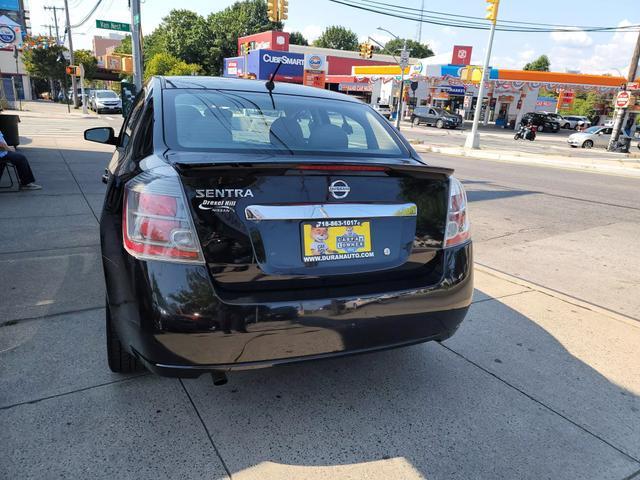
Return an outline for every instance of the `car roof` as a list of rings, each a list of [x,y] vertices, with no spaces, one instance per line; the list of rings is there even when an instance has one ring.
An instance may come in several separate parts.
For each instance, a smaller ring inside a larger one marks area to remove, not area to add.
[[[267,92],[265,85],[266,81],[218,77],[196,76],[162,76],[158,77],[162,89],[196,89],[229,90],[248,92],[258,92],[262,93]],[[283,82],[275,82],[274,94],[282,94],[303,96],[350,101],[356,103],[363,103],[354,97],[332,91],[318,88]]]

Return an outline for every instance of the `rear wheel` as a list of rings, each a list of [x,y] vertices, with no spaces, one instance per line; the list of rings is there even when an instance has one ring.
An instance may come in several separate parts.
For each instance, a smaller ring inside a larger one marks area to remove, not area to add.
[[[106,306],[106,331],[107,353],[108,364],[111,371],[118,373],[131,373],[144,371],[144,368],[135,356],[129,353],[118,337],[117,333],[114,328],[112,323],[109,306],[107,301]]]
[[[592,140],[587,140],[583,143],[582,147],[587,149],[591,149],[592,148],[594,144]]]
[[[438,121],[437,119],[436,126],[437,128],[442,129],[444,127],[444,123],[443,120],[439,119]]]

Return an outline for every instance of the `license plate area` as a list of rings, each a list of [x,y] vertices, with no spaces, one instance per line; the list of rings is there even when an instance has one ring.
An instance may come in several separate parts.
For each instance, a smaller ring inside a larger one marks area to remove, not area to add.
[[[329,262],[338,262],[348,260],[362,260],[374,257],[370,219],[324,219],[320,220],[306,221],[301,223],[301,229],[302,259],[304,263]]]

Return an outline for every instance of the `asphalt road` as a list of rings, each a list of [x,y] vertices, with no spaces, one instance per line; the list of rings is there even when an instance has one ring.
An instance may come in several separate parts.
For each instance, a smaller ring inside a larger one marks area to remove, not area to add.
[[[422,157],[430,163],[454,168],[467,187],[477,262],[596,304],[636,319],[640,321],[640,255],[636,252],[640,232],[640,179],[473,159],[457,158],[441,155],[426,154]]]
[[[633,241],[638,237],[638,181],[617,177],[431,155],[432,162],[455,167],[468,188],[476,256],[474,301],[459,331],[443,344],[431,343],[375,354],[270,369],[234,373],[224,387],[214,387],[206,375],[194,381],[112,374],[105,365],[104,294],[97,222],[105,189],[99,178],[113,149],[82,141],[82,131],[90,126],[117,125],[118,117],[68,115],[52,104],[29,104],[20,126],[24,141],[21,150],[29,157],[42,191],[0,194],[0,478],[184,479],[386,479],[473,480],[478,479],[629,480],[640,476],[640,322],[598,307],[595,302],[634,317],[637,310],[638,262]],[[586,302],[553,291],[568,292]]]
[[[576,131],[561,129],[558,133],[544,132],[538,134],[535,141],[514,140],[514,131],[497,128],[492,125],[480,128],[481,147],[487,149],[508,152],[520,152],[534,154],[552,155],[559,156],[565,155],[578,156],[584,158],[596,158],[616,159],[620,158],[620,154],[607,152],[604,148],[596,147],[592,149],[572,148],[567,144],[567,138]],[[471,128],[470,123],[466,122],[463,129],[440,129],[422,125],[413,127],[408,123],[403,124],[402,131],[405,136],[410,139],[423,142],[427,145],[435,145],[443,147],[463,147],[467,135]],[[633,141],[631,152],[638,155],[637,142]]]

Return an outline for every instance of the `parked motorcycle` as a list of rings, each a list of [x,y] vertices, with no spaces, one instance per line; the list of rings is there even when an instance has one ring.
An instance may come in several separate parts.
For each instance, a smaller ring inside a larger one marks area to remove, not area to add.
[[[531,125],[521,125],[519,129],[514,136],[514,140],[525,139],[530,141],[534,141],[536,137],[536,132],[537,130],[535,126]]]

